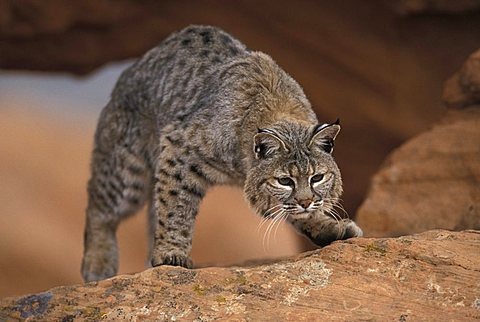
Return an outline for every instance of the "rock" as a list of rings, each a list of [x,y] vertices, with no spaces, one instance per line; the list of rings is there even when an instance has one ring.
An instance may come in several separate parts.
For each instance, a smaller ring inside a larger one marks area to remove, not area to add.
[[[394,151],[387,159],[380,171],[374,176],[370,191],[357,213],[357,220],[367,236],[396,236],[414,233],[436,228],[456,230],[480,228],[480,110],[476,104],[480,104],[480,49],[470,56],[459,72],[446,82],[443,97],[448,107],[463,108],[459,110],[450,110],[441,122],[428,131],[416,136]]]
[[[357,213],[357,221],[364,231],[366,236],[398,236],[438,228],[455,230],[480,228],[480,109],[473,107],[460,111],[450,111],[440,124],[408,141],[392,153],[378,173],[374,176],[369,194]]]
[[[135,275],[125,275],[99,282],[82,285],[59,287],[37,294],[0,300],[0,320],[13,320],[18,319],[60,321],[87,320],[184,320],[207,321],[215,319],[266,321],[279,319],[295,321],[306,320],[387,320],[407,321],[430,320],[440,316],[442,320],[467,320],[480,318],[480,256],[472,256],[480,247],[480,231],[451,232],[438,230],[394,239],[382,239],[362,238],[336,243],[317,251],[306,253],[296,258],[270,264],[250,267],[210,268],[191,270],[166,266],[151,269]]]
[[[397,0],[395,4],[397,11],[402,14],[436,13],[449,14],[456,14],[468,12],[478,10],[480,7],[480,0],[457,0],[453,1],[449,0]]]
[[[453,108],[461,108],[475,104],[480,104],[480,48],[470,56],[459,71],[452,76],[445,84],[443,94],[443,99],[447,106]]]

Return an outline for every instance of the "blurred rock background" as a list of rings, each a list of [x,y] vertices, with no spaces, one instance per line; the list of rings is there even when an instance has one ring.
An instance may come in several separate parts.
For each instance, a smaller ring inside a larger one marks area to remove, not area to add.
[[[106,101],[117,76],[130,61],[158,43],[168,34],[189,24],[209,24],[221,27],[243,41],[250,48],[268,53],[303,86],[321,121],[341,120],[343,126],[335,154],[344,176],[346,210],[353,216],[367,193],[371,177],[378,169],[387,155],[404,141],[432,127],[445,113],[441,98],[443,84],[480,45],[480,3],[474,0],[448,1],[437,0],[359,1],[259,1],[247,0],[231,2],[178,0],[159,1],[27,0],[0,0],[0,297],[39,291],[50,287],[81,282],[79,268],[82,251],[82,239],[90,150],[97,116]],[[292,255],[311,246],[283,225],[266,251],[262,245],[262,230],[256,231],[259,220],[248,210],[240,191],[230,188],[218,188],[209,193],[201,209],[194,242],[193,258],[198,265],[227,265],[251,259]],[[120,227],[120,273],[142,271],[145,258],[145,215],[137,215]],[[478,216],[478,172],[467,172],[467,179],[472,181],[469,216],[474,225]],[[385,213],[384,209],[367,220],[367,233],[389,235],[409,233],[408,229],[379,233],[375,221]],[[453,119],[473,123],[471,117],[463,115]],[[418,224],[411,232],[428,228]],[[469,142],[475,142],[477,131]],[[433,223],[440,226],[446,221]]]

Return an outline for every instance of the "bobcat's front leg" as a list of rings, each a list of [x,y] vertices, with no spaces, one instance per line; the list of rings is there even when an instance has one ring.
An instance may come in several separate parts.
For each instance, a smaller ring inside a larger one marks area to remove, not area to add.
[[[167,265],[182,266],[188,268],[192,268],[192,261],[189,256],[191,248],[195,220],[200,202],[208,188],[208,183],[198,176],[198,164],[183,156],[171,153],[173,147],[167,147],[161,154],[156,166],[155,183],[153,194],[153,199],[156,215],[155,231],[151,262],[152,266]]]
[[[313,216],[309,218],[299,219],[290,219],[291,224],[301,233],[310,239],[315,244],[322,247],[328,245],[336,240],[343,240],[355,237],[363,237],[363,232],[359,226],[353,221],[349,219],[336,220],[324,214],[318,214],[318,216]]]

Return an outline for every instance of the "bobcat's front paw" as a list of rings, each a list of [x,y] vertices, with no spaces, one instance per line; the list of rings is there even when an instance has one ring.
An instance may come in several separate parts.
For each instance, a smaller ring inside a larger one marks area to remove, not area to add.
[[[346,223],[344,235],[342,239],[346,239],[356,237],[361,237],[363,236],[363,232],[361,228],[353,221],[352,220],[348,220]]]
[[[164,251],[159,250],[159,251],[154,250],[152,256],[151,263],[153,267],[162,265],[181,266],[187,268],[193,268],[193,263],[189,256],[180,251],[176,250]]]

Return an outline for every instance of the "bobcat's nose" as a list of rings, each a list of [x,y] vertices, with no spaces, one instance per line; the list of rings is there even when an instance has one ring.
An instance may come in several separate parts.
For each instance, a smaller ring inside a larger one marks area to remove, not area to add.
[[[306,199],[302,200],[299,200],[297,201],[299,205],[303,207],[305,209],[306,209],[311,205],[312,201],[311,199]]]

